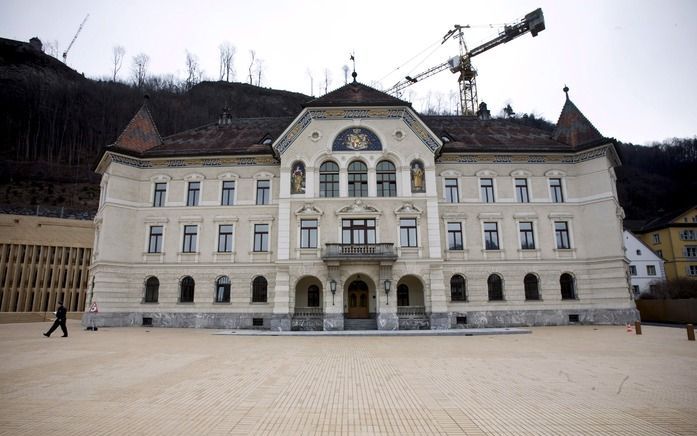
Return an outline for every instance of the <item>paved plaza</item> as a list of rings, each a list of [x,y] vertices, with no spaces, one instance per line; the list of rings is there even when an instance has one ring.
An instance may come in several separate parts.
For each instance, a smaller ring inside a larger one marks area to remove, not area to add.
[[[385,434],[408,435],[439,434],[502,435],[697,435],[697,343],[687,341],[684,329],[644,326],[642,336],[627,333],[622,326],[582,326],[531,328],[532,334],[477,336],[345,337],[327,336],[300,337],[217,335],[215,330],[132,328],[105,328],[95,332],[82,331],[77,321],[69,321],[69,338],[41,336],[50,323],[0,324],[0,435],[110,435]]]

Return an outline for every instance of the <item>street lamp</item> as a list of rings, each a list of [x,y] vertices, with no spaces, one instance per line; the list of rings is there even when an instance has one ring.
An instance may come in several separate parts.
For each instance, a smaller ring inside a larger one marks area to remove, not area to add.
[[[336,291],[337,282],[333,279],[332,279],[329,284],[330,284],[330,290],[332,294],[332,305],[334,305],[334,299]]]
[[[384,288],[387,299],[387,305],[389,305],[389,294],[391,286],[391,281],[388,279],[387,278],[384,282]]]

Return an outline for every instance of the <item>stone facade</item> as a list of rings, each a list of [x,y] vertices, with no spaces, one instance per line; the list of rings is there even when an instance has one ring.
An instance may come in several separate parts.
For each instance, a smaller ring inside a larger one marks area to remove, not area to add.
[[[100,312],[84,319],[102,325],[139,325],[145,320],[157,326],[331,330],[343,330],[345,318],[374,318],[379,329],[459,328],[458,317],[469,326],[539,325],[575,323],[626,323],[637,316],[628,288],[622,238],[621,213],[616,194],[613,166],[618,163],[612,143],[604,141],[582,148],[553,143],[546,151],[533,146],[518,151],[513,137],[505,154],[494,149],[462,150],[448,144],[454,139],[433,129],[405,103],[388,102],[390,106],[358,106],[353,101],[345,107],[322,107],[322,97],[274,137],[264,153],[258,147],[238,150],[228,156],[211,156],[200,153],[171,157],[183,136],[162,139],[162,153],[117,147],[107,148],[96,170],[102,174],[102,201],[95,221],[96,233],[92,274]],[[526,140],[535,143],[545,132],[526,130]],[[462,289],[452,286],[455,275],[465,280]],[[373,91],[354,84],[357,93]],[[520,198],[521,183],[525,185],[525,198]],[[225,124],[208,128],[225,131]],[[488,126],[473,124],[484,133]]]

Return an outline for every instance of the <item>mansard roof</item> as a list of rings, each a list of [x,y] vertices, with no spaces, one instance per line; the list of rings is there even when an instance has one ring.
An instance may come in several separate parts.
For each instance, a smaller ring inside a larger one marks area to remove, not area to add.
[[[162,143],[162,139],[153,120],[148,107],[147,99],[122,132],[112,146],[113,147],[140,153],[157,146]]]
[[[368,86],[354,80],[354,81],[309,102],[304,105],[304,107],[341,107],[364,106],[405,106],[410,107],[411,103],[404,101],[393,96]]]
[[[561,112],[555,129],[552,134],[552,138],[560,142],[576,147],[581,147],[588,144],[596,143],[604,139],[600,133],[571,100],[568,95],[568,88],[565,86],[566,100]]]
[[[473,117],[451,116],[429,116],[423,115],[422,119],[444,144],[442,152],[529,152],[564,152],[575,151],[568,145],[553,139],[548,131],[543,130],[523,125],[509,119],[495,119],[483,120]]]
[[[248,155],[273,154],[271,140],[276,139],[293,120],[293,117],[268,117],[266,118],[229,118],[222,122],[213,123],[181,132],[165,137],[162,144],[143,153],[141,157],[163,157],[209,155]]]

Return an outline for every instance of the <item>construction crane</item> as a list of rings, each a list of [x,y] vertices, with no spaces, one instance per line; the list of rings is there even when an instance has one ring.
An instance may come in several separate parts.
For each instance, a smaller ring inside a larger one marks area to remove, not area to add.
[[[77,31],[72,40],[65,51],[62,53],[64,63],[68,64],[67,63],[67,57],[68,53],[76,40],[89,16],[89,14],[88,13],[80,25]]]
[[[516,23],[504,26],[504,28],[497,37],[468,51],[464,38],[463,29],[471,27],[467,26],[456,25],[444,35],[441,45],[451,38],[459,39],[460,55],[452,58],[441,64],[428,69],[414,76],[407,76],[388,90],[387,93],[399,96],[405,88],[447,69],[454,73],[459,73],[460,102],[461,114],[465,116],[473,116],[477,114],[478,102],[476,80],[477,73],[471,63],[471,58],[499,45],[506,43],[528,32],[534,37],[545,28],[544,18],[542,10],[538,8]]]

